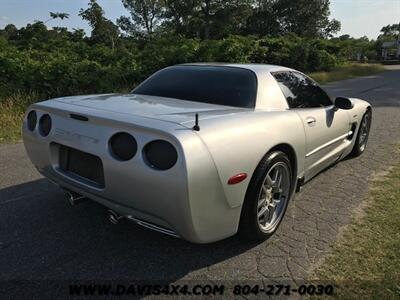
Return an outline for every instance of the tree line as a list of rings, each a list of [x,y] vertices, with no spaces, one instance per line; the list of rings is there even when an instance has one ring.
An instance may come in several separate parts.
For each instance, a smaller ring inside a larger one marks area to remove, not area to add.
[[[186,1],[176,0],[122,0],[124,7],[130,12],[130,17],[121,17],[117,21],[123,31],[130,36],[146,36],[159,32],[173,32],[189,38],[212,39],[219,39],[229,35],[241,35],[276,36],[288,33],[294,33],[300,36],[315,37],[328,37],[340,30],[340,22],[336,20],[329,20],[330,11],[329,6],[331,1],[327,0],[243,0],[239,1],[203,0],[190,0]]]
[[[109,20],[105,18],[101,6],[94,0],[90,0],[88,9],[82,9],[80,13],[81,17],[88,21],[92,29],[92,37],[98,41],[107,42],[113,44],[117,36],[121,34],[126,37],[138,38],[142,39],[166,33],[179,35],[188,38],[195,38],[203,40],[214,39],[221,39],[230,35],[251,35],[260,37],[269,36],[279,36],[292,33],[302,37],[319,38],[325,38],[330,37],[340,30],[340,22],[334,19],[330,20],[330,0],[239,0],[233,1],[207,0],[203,1],[199,0],[121,0],[129,15],[118,18],[115,25]]]
[[[399,28],[394,25],[385,27],[377,41],[372,41],[367,38],[354,39],[347,35],[332,37],[340,28],[340,22],[330,19],[329,0],[240,0],[232,1],[210,0],[203,1],[195,0],[182,1],[174,0],[121,0],[129,15],[120,17],[115,23],[106,18],[104,10],[95,0],[90,0],[87,7],[81,9],[78,15],[90,25],[91,32],[88,37],[82,29],[69,30],[63,27],[48,28],[53,19],[66,19],[70,15],[60,12],[51,12],[48,20],[34,22],[19,29],[11,24],[0,30],[0,95],[9,95],[17,91],[25,93],[34,92],[46,97],[74,94],[127,91],[159,68],[178,63],[215,61],[226,62],[280,64],[307,72],[313,71],[328,70],[340,64],[361,56],[376,60],[381,41],[395,36]]]

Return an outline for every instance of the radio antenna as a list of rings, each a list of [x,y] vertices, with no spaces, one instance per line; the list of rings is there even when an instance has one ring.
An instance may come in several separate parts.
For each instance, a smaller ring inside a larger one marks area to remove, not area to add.
[[[192,129],[195,131],[200,131],[199,120],[199,116],[197,112],[195,115],[195,124]]]

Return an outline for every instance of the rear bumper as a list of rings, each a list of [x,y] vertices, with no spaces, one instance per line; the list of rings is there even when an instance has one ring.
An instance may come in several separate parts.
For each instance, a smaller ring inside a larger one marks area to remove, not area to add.
[[[240,207],[231,208],[228,204],[217,172],[208,151],[201,151],[204,146],[198,137],[189,130],[179,128],[181,136],[178,138],[167,132],[130,124],[126,125],[115,123],[97,121],[92,123],[84,123],[69,119],[66,115],[50,112],[53,125],[50,134],[42,138],[37,129],[33,131],[28,130],[25,120],[23,127],[23,137],[26,150],[31,160],[40,173],[63,188],[76,192],[102,204],[123,216],[137,222],[154,224],[177,236],[195,243],[208,243],[228,237],[236,233],[240,215]],[[96,187],[71,176],[60,170],[58,144],[68,146],[99,157],[102,162],[105,182],[104,187]],[[172,143],[178,150],[178,160],[175,166],[165,171],[154,170],[144,163],[141,149],[150,141],[156,139],[165,139]],[[109,138],[115,133],[121,131],[130,133],[137,139],[138,147],[137,154],[130,161],[122,162],[113,158],[108,148]],[[50,111],[37,105],[38,120],[42,114]]]
[[[125,205],[120,204],[113,199],[108,199],[93,193],[87,190],[87,188],[83,188],[77,184],[72,183],[67,181],[63,178],[53,172],[49,172],[45,170],[40,170],[41,174],[57,185],[61,188],[67,191],[72,191],[90,199],[99,203],[112,210],[116,212],[120,215],[144,227],[167,234],[173,236],[180,238],[181,236],[177,233],[172,225],[168,223],[163,219],[159,217],[147,213]]]

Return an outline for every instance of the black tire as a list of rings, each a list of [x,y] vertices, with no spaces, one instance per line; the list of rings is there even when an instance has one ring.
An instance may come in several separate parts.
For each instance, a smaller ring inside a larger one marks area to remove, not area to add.
[[[250,181],[242,208],[238,232],[241,237],[247,240],[260,241],[267,239],[277,230],[285,214],[288,204],[294,193],[294,186],[295,182],[290,161],[287,155],[280,151],[274,151],[267,154],[261,161],[255,171]],[[266,177],[271,168],[279,162],[285,164],[289,171],[290,183],[289,194],[283,208],[283,214],[273,229],[268,232],[264,232],[260,227],[257,214],[258,210],[258,203],[260,191]]]
[[[371,123],[372,118],[372,114],[370,110],[368,109],[366,113],[364,115],[361,121],[357,135],[352,151],[350,155],[350,156],[355,157],[357,157],[361,155],[365,150],[368,141]],[[359,142],[362,138],[362,126],[367,118],[367,122],[366,126],[367,130],[367,135],[365,140],[361,143]]]

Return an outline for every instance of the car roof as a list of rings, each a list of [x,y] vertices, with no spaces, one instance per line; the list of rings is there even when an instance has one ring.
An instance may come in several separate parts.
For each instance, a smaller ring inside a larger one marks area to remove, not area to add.
[[[206,63],[189,63],[179,65],[181,66],[216,66],[240,68],[250,70],[254,72],[255,73],[267,72],[288,71],[293,71],[293,69],[277,65],[263,64],[255,64],[257,63],[251,64],[229,63],[208,62]]]

